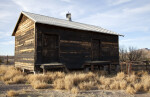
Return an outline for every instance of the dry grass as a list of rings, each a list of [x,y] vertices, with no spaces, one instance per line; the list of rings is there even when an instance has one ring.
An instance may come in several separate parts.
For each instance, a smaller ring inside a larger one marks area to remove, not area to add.
[[[109,86],[111,90],[118,90],[120,87],[120,81],[116,81],[116,80],[111,84]]]
[[[15,84],[24,83],[25,81],[25,76],[24,78],[25,74],[24,74],[20,71],[16,69],[12,66],[0,66],[0,75],[3,75],[1,76],[0,77],[0,79],[6,83],[7,84]]]
[[[137,79],[137,76],[135,74],[131,74],[131,75],[126,77],[127,82],[131,83],[135,83]]]
[[[91,72],[86,73],[82,72],[74,72],[66,74],[62,72],[49,72],[44,75],[42,74],[35,74],[26,75],[21,72],[13,67],[11,66],[0,66],[0,79],[7,84],[14,84],[23,83],[27,83],[27,82],[31,84],[33,88],[38,89],[43,89],[48,87],[48,84],[53,84],[54,88],[57,89],[63,89],[68,90],[73,93],[78,93],[78,91],[82,90],[82,91],[86,90],[97,89],[116,90],[124,90],[128,93],[133,94],[139,92],[149,92],[150,90],[150,75],[146,72],[142,71],[134,73],[130,74],[132,75],[127,75],[123,72],[118,73],[116,76],[111,76],[108,77],[103,74],[100,74],[100,72],[93,73]]]
[[[131,94],[135,94],[136,92],[134,88],[130,86],[128,86],[126,90],[127,93]]]
[[[8,92],[7,90],[7,96],[14,97],[14,96],[18,96],[20,94],[18,92],[13,90],[9,90]]]
[[[59,79],[61,78],[57,79],[54,81],[54,85],[55,89],[65,89],[64,79]]]
[[[35,89],[44,89],[48,87],[48,84],[44,82],[39,81],[35,81],[31,83],[32,87]]]
[[[71,90],[72,93],[77,94],[79,91],[80,90],[76,87],[73,87]]]
[[[123,90],[125,90],[127,86],[127,81],[126,80],[122,80],[121,82],[120,80],[120,88]]]
[[[137,83],[135,84],[134,85],[135,91],[138,92],[142,89],[142,84],[141,83]]]
[[[116,80],[123,80],[125,77],[126,76],[124,72],[119,72],[118,74],[117,72]]]
[[[82,82],[78,84],[80,85],[78,85],[80,90],[89,90],[94,89],[94,82],[90,81],[91,82]]]
[[[144,91],[147,91],[145,92],[149,91],[150,87],[150,76],[148,75],[143,75],[141,78],[142,85],[144,89]]]

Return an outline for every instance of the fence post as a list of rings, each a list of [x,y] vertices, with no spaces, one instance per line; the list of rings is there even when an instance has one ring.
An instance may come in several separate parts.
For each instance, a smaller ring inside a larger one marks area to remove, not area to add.
[[[128,75],[128,63],[126,63],[126,71]]]
[[[8,66],[8,54],[7,57],[7,63],[6,63]]]

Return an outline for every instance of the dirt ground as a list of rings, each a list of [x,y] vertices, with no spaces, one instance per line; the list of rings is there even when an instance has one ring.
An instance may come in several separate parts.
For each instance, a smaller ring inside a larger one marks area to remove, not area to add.
[[[73,94],[69,92],[66,91],[54,90],[51,85],[50,85],[48,89],[33,89],[30,85],[26,84],[20,84],[6,85],[2,82],[0,82],[0,97],[7,97],[7,91],[10,90],[15,90],[19,92],[19,96],[17,97],[150,97],[150,93],[137,94],[133,95],[131,95],[124,92],[126,91],[119,90],[121,91],[115,90],[116,91],[104,90],[93,90],[85,91],[81,91],[77,94]]]

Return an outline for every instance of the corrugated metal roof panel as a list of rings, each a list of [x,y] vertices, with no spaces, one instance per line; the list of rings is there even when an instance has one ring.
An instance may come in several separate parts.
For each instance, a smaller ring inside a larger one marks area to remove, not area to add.
[[[69,28],[77,29],[81,30],[92,31],[102,33],[110,34],[114,35],[118,35],[123,36],[117,33],[103,28],[96,26],[85,24],[72,21],[65,20],[63,19],[59,19],[55,18],[42,15],[31,13],[22,11],[24,12],[21,13],[27,16],[33,20],[37,23],[47,24],[52,25],[64,27]]]

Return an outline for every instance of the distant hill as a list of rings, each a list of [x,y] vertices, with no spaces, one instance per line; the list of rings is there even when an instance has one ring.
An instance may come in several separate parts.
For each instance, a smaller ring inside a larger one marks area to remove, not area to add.
[[[7,60],[7,56],[4,56],[0,55],[0,59],[1,59],[3,63],[1,64],[6,64]],[[14,56],[8,56],[8,60],[9,64],[14,64]]]
[[[142,48],[144,49],[138,49],[141,50],[143,54],[146,58],[150,59],[150,49],[146,48]]]

